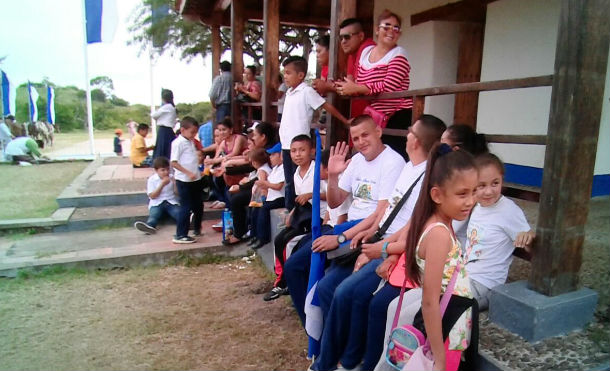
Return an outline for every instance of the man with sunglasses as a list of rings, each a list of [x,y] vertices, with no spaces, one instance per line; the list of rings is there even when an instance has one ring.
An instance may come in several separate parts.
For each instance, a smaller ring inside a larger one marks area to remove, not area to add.
[[[347,76],[351,76],[351,78],[355,80],[357,76],[360,56],[364,48],[375,44],[372,38],[366,38],[363,29],[361,21],[355,18],[347,18],[339,25],[340,31],[339,36],[340,40],[340,44],[343,51],[348,57],[347,64]],[[336,87],[332,81],[325,81],[317,78],[313,83],[313,87],[319,94],[324,95],[330,92],[336,92]],[[358,99],[352,99],[350,117],[355,117],[362,114],[368,104],[366,100]]]

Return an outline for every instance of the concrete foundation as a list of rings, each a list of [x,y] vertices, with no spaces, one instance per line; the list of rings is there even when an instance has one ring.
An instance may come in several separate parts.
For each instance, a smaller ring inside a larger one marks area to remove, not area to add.
[[[549,337],[560,335],[582,328],[592,320],[599,295],[593,290],[586,288],[553,297],[549,297],[529,289],[525,280],[512,283],[498,286],[492,290],[489,309],[489,317],[490,321],[499,325],[531,342],[539,341]]]

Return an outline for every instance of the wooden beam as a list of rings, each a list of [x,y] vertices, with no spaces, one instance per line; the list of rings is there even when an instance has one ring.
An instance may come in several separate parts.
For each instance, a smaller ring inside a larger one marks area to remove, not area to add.
[[[486,141],[493,143],[502,143],[521,144],[542,145],[546,145],[547,139],[547,135],[512,135],[490,134],[485,134]]]
[[[562,0],[555,59],[555,76],[553,84],[545,160],[536,239],[533,249],[532,267],[529,282],[531,288],[545,295],[554,296],[578,289],[586,221],[588,215],[597,148],[610,40],[610,0],[569,1]]]
[[[329,55],[329,68],[328,79],[338,80],[346,75],[346,71],[347,57],[340,46],[339,33],[339,25],[342,20],[355,17],[357,13],[357,4],[356,0],[332,0],[331,5],[331,15]],[[328,113],[326,122],[331,124],[327,125],[326,142],[327,149],[339,141],[346,141],[349,135],[348,131],[344,128],[343,124]],[[327,101],[341,112],[345,117],[349,117],[350,112],[349,100],[339,99],[335,93],[329,93],[327,97]]]
[[[278,79],[279,71],[279,33],[280,29],[279,22],[279,0],[264,0],[264,29],[263,33],[264,41],[264,77],[262,97],[262,117],[263,121],[272,122],[277,122],[277,108],[272,106],[272,102],[277,98]]]
[[[454,84],[444,86],[409,90],[394,92],[383,93],[376,96],[365,96],[359,98],[363,99],[387,99],[417,96],[430,96],[454,94],[464,92],[505,90],[546,86],[551,86],[553,79],[553,75],[540,76],[516,79],[499,80],[483,82]]]
[[[486,5],[496,0],[463,0],[434,8],[418,13],[411,15],[411,27],[425,22],[442,20],[443,21],[476,22],[481,23],[485,21],[486,11]]]
[[[212,76],[213,78],[219,75],[221,51],[221,47],[220,26],[218,25],[211,25],[212,45]]]
[[[412,118],[412,123],[410,124],[414,124],[424,112],[425,106],[425,96],[415,96],[413,97]]]
[[[456,83],[480,82],[483,51],[483,40],[485,25],[484,23],[473,23],[469,22],[459,24],[459,38],[458,61],[456,79]],[[476,129],[479,92],[473,92],[471,93],[461,93],[455,95],[454,123],[466,124]]]
[[[232,66],[232,74],[234,82],[243,82],[244,63],[243,60],[244,38],[245,20],[243,17],[243,5],[242,1],[233,1],[231,7],[231,44]],[[231,117],[235,128],[240,130],[240,112],[239,105],[233,102],[232,107],[232,113]]]

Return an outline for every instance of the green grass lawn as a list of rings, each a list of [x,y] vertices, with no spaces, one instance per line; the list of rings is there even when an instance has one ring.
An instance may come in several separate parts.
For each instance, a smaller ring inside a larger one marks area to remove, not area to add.
[[[37,165],[25,167],[10,165],[0,165],[0,220],[45,217],[49,217],[58,207],[55,199],[72,180],[83,171],[90,162],[65,162],[60,163]]]
[[[68,147],[78,143],[87,141],[89,140],[88,131],[86,130],[79,130],[63,133],[55,133],[53,146],[45,147],[42,151],[43,154],[47,154],[51,152],[61,150]],[[114,130],[111,129],[107,130],[94,130],[94,139],[112,139],[115,135]],[[126,137],[125,132],[122,137]]]

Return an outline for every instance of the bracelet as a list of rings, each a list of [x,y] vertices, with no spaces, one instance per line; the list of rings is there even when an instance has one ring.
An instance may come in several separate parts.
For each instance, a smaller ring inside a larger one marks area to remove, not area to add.
[[[388,258],[387,248],[389,244],[389,242],[384,242],[382,246],[381,255],[381,256],[384,260]]]

